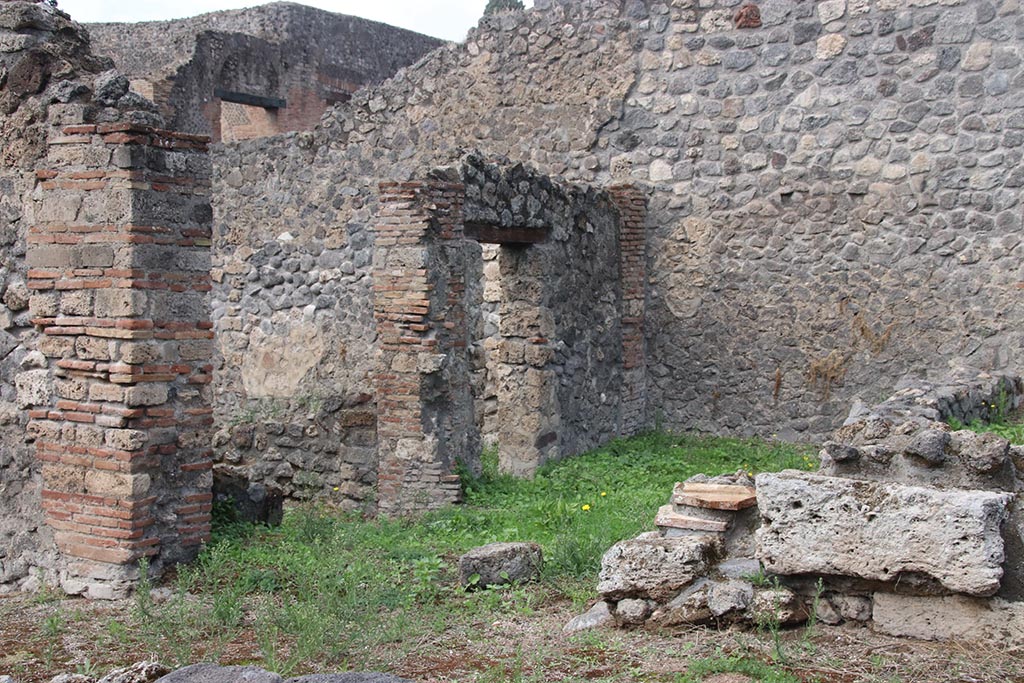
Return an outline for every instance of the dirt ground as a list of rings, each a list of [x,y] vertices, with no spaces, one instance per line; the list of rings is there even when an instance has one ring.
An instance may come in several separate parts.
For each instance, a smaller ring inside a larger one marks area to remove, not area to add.
[[[830,627],[823,625],[784,632],[781,639],[782,661],[778,661],[770,634],[696,627],[659,632],[600,629],[564,637],[561,628],[576,612],[569,600],[554,600],[525,615],[501,615],[494,619],[467,620],[458,626],[349,656],[336,670],[380,670],[421,682],[482,681],[679,681],[693,661],[742,655],[761,660],[806,682],[951,683],[1024,683],[1024,651],[1011,651],[992,643],[933,643],[886,637],[859,626]],[[111,669],[151,658],[169,663],[166,652],[151,652],[131,634],[134,616],[131,601],[102,602],[19,595],[0,597],[0,674],[9,674],[19,683],[41,683],[60,673],[84,673],[97,678]],[[252,633],[244,631],[222,651],[221,664],[250,663],[266,667]],[[180,654],[183,645],[192,662],[205,660],[204,642],[172,644]],[[738,674],[710,674],[702,679],[704,683],[742,683],[754,679]]]

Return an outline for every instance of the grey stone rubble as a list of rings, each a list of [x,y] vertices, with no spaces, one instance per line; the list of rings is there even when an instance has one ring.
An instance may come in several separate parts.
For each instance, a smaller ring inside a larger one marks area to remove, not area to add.
[[[752,534],[757,515],[753,503],[753,482],[742,472],[735,475],[711,478],[699,474],[684,485],[677,485],[670,505],[660,511],[655,520],[660,530],[615,545],[604,555],[597,590],[601,597],[593,617],[571,621],[573,630],[602,625],[611,621],[621,626],[669,627],[684,624],[754,624],[770,618],[777,619],[783,624],[799,623],[806,618],[806,606],[803,599],[785,587],[759,581],[762,571],[761,565],[753,556]],[[708,532],[708,521],[720,526],[718,531]],[[612,616],[610,620],[601,619],[604,610]]]
[[[995,377],[959,367],[941,384],[905,381],[895,395],[872,409],[856,408],[854,416],[821,449],[821,473],[790,471],[758,474],[754,490],[737,483],[743,476],[710,480],[702,476],[677,486],[670,501],[655,517],[660,530],[615,545],[604,555],[598,590],[601,602],[565,627],[569,632],[613,623],[623,627],[737,623],[795,625],[806,620],[811,610],[825,624],[866,623],[882,633],[936,640],[992,640],[1015,647],[1024,642],[1021,551],[1024,525],[1020,524],[1023,450],[995,435],[953,430],[940,420],[992,417],[1021,405],[1022,383],[1016,376]],[[746,525],[737,524],[756,492],[757,509]],[[719,525],[717,533],[708,533],[709,524]]]
[[[524,543],[501,542],[493,543],[470,550],[458,559],[459,583],[466,588],[482,588],[534,581],[539,578],[543,565],[543,556],[541,547],[535,543]]]

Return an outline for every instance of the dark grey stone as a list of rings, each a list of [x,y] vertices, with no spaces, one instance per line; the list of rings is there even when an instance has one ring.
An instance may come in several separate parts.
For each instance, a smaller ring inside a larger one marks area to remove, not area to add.
[[[199,663],[176,670],[158,679],[156,683],[283,683],[284,679],[276,673],[269,672],[254,666],[222,666],[210,663]]]
[[[543,563],[541,547],[534,543],[493,543],[472,550],[460,557],[459,562],[460,583],[466,588],[484,588],[495,585],[506,585],[511,583],[532,581],[538,579]]]

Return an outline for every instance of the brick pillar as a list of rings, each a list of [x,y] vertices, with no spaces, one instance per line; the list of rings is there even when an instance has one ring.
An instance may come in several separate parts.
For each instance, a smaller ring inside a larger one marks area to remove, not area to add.
[[[123,593],[137,576],[138,559],[149,556],[154,567],[191,558],[209,536],[211,501],[211,381],[212,333],[208,307],[211,213],[209,199],[210,165],[206,139],[127,124],[92,125],[81,122],[80,109],[55,107],[56,126],[50,140],[46,166],[38,172],[33,226],[29,231],[27,260],[33,322],[44,335],[40,344],[53,380],[53,398],[31,410],[29,430],[43,468],[42,506],[64,560],[61,586],[70,593],[110,598]]]
[[[621,435],[633,435],[646,427],[646,368],[644,330],[645,306],[645,249],[646,245],[645,226],[647,215],[647,200],[644,191],[632,185],[620,185],[609,188],[609,193],[620,214],[620,265],[623,293],[621,322],[623,345],[623,361],[622,410],[619,429]]]
[[[373,260],[374,304],[379,349],[375,378],[377,392],[379,461],[378,494],[379,510],[386,515],[417,512],[457,501],[460,495],[460,480],[453,470],[459,460],[473,469],[479,456],[479,436],[474,418],[468,357],[468,333],[465,322],[465,269],[467,244],[464,240],[462,210],[464,191],[462,184],[434,181],[382,184]]]

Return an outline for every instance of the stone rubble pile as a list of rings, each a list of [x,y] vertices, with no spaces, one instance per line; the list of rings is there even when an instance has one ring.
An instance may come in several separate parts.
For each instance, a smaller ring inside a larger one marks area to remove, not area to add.
[[[822,446],[820,472],[787,471],[759,474],[753,482],[741,474],[711,479],[701,476],[676,485],[669,504],[660,508],[654,522],[659,529],[616,544],[603,557],[595,608],[566,624],[567,633],[602,625],[664,627],[688,624],[796,625],[812,615],[824,623],[861,622],[883,633],[930,639],[992,639],[1011,645],[1024,644],[1024,449],[995,434],[952,429],[943,419],[994,418],[1021,405],[1021,379],[959,371],[942,383],[906,382],[894,395],[873,409],[855,408],[850,420]]]
[[[608,623],[626,626],[668,627],[683,624],[726,625],[736,623],[754,624],[777,620],[781,624],[799,624],[807,618],[805,599],[778,583],[767,581],[754,554],[753,531],[757,524],[756,493],[752,479],[741,473],[709,479],[702,474],[675,486],[670,503],[660,508],[654,522],[659,529],[616,544],[603,556],[598,588],[601,599],[591,611],[566,624],[566,633]]]

